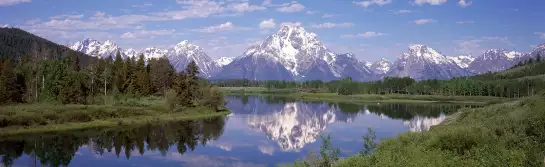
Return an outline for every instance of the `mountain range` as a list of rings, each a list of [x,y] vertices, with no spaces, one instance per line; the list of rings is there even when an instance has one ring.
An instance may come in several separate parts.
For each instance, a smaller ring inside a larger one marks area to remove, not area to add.
[[[182,41],[168,49],[162,49],[151,47],[139,51],[132,49],[122,49],[111,41],[100,42],[96,40],[86,39],[77,42],[69,48],[96,57],[103,58],[113,56],[118,52],[121,54],[122,58],[135,57],[142,54],[146,59],[166,56],[178,71],[183,70],[190,61],[195,61],[200,68],[201,76],[214,80],[233,79],[270,80],[293,80],[297,81],[316,80],[328,81],[350,77],[354,80],[366,81],[377,80],[387,76],[394,77],[410,77],[417,80],[434,79],[447,79],[455,77],[466,76],[505,70],[521,61],[540,55],[545,55],[545,44],[539,45],[531,53],[523,53],[501,49],[491,49],[476,58],[470,55],[452,56],[447,56],[428,46],[420,44],[413,44],[393,62],[383,58],[375,62],[359,61],[353,53],[344,53],[340,54],[332,52],[319,40],[317,35],[306,31],[302,26],[294,24],[285,24],[277,32],[269,36],[259,44],[251,46],[238,57],[224,57],[214,60],[207,55],[201,47],[190,43],[186,40]]]

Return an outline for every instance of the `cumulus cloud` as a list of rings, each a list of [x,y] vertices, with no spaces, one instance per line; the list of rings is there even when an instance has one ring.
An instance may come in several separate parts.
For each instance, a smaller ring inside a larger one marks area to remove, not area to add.
[[[472,2],[464,0],[460,0],[457,4],[459,5],[457,6],[466,7],[472,5]]]
[[[153,38],[157,36],[165,36],[174,34],[176,31],[173,29],[169,30],[153,30],[149,31],[147,30],[142,30],[138,31],[130,32],[123,33],[120,37],[126,39],[130,39],[141,38],[145,37],[145,38],[149,37]]]
[[[358,34],[347,34],[340,37],[347,38],[368,38],[381,36],[388,35],[385,33],[369,31],[367,32],[366,32]]]
[[[252,5],[247,2],[242,3],[234,4],[233,4],[229,6],[233,12],[238,13],[252,12],[256,11],[265,10],[266,8],[264,6]]]
[[[225,31],[243,30],[249,30],[252,28],[244,27],[238,27],[234,25],[234,24],[230,22],[227,22],[225,23],[213,26],[203,28],[199,29],[194,29],[193,31],[197,32],[208,33],[213,33]]]
[[[402,14],[407,13],[411,13],[414,11],[408,10],[391,10],[389,11],[395,14]]]
[[[367,8],[367,7],[375,4],[381,6],[386,5],[392,3],[392,0],[369,0],[367,1],[353,2],[354,4]]]
[[[353,23],[349,22],[340,23],[336,23],[326,22],[328,23],[316,24],[312,25],[312,27],[317,28],[344,28],[353,27],[354,25]]]
[[[447,2],[447,0],[415,0],[413,3],[417,5],[422,5],[426,4],[435,5],[439,5],[443,4]]]
[[[460,20],[462,21],[458,21],[455,23],[460,24],[473,24],[476,22],[472,20]]]
[[[264,20],[259,24],[260,29],[268,29],[275,28],[276,26],[275,20],[271,18],[272,19]]]
[[[417,19],[419,20],[410,21],[415,24],[420,24],[420,25],[424,24],[433,23],[437,21],[433,19]]]
[[[0,0],[0,6],[6,6],[15,5],[17,4],[30,2],[33,0]]]
[[[536,32],[533,34],[537,35],[540,39],[545,39],[545,33],[543,32]]]
[[[289,5],[278,8],[277,7],[277,11],[285,13],[289,13],[300,12],[304,10],[305,9],[305,5],[304,7],[303,5],[298,3],[298,2],[295,1],[290,4]]]

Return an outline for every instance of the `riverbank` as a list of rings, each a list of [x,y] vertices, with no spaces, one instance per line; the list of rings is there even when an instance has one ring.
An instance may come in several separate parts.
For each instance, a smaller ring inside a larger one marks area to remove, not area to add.
[[[386,95],[368,94],[346,95],[339,95],[335,93],[331,93],[317,92],[318,93],[301,92],[294,89],[270,89],[258,87],[222,87],[221,89],[228,95],[270,95],[291,97],[304,100],[313,101],[343,102],[352,103],[453,103],[476,104],[496,104],[514,100],[515,99],[497,97],[479,96],[451,96],[429,95],[416,95],[394,94]]]
[[[153,98],[144,98],[138,100],[126,101],[119,103],[104,105],[64,105],[42,104],[25,104],[0,107],[0,136],[15,135],[31,133],[36,133],[73,130],[100,127],[109,127],[125,125],[131,125],[162,122],[169,121],[199,119],[227,115],[232,112],[228,110],[217,112],[211,109],[202,107],[178,109],[174,111],[168,110],[163,99]]]
[[[484,108],[470,109],[465,109],[445,123],[432,127],[430,131],[421,133],[409,133],[403,134],[396,138],[383,140],[371,155],[355,155],[339,161],[335,164],[340,167],[367,166],[540,166],[544,166],[545,138],[545,96],[522,99],[515,103],[507,103],[492,105]]]

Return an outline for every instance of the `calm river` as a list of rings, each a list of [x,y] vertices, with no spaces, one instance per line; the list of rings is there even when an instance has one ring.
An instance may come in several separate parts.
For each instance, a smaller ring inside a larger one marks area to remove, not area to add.
[[[228,108],[232,110],[233,114],[219,118],[193,121],[173,122],[157,125],[148,125],[137,127],[128,127],[108,129],[90,129],[82,131],[33,135],[0,139],[0,154],[3,166],[44,166],[107,167],[128,166],[143,167],[166,166],[271,166],[290,163],[303,158],[312,150],[318,151],[321,143],[320,136],[329,134],[333,145],[341,149],[341,157],[357,153],[363,146],[362,137],[370,126],[375,131],[378,139],[394,137],[401,133],[425,131],[443,121],[447,115],[451,114],[461,107],[472,107],[467,105],[443,104],[372,104],[363,105],[297,101],[278,97],[244,96],[229,96]]]

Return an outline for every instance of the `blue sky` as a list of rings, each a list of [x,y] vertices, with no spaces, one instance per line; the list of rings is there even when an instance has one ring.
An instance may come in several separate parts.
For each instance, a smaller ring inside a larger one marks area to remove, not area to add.
[[[523,52],[531,51],[532,47],[545,41],[545,1],[541,0],[297,0],[162,0],[157,1],[148,0],[0,0],[0,24],[19,27],[61,44],[67,45],[86,38],[101,40],[112,40],[121,47],[139,49],[152,46],[167,48],[183,40],[187,40],[201,46],[213,58],[224,56],[240,56],[248,46],[264,39],[276,31],[284,22],[299,23],[308,31],[316,33],[321,41],[332,51],[337,53],[354,52],[361,60],[374,61],[383,57],[393,60],[407,49],[408,44],[426,44],[449,56],[465,54],[481,55],[486,49],[501,48]]]

